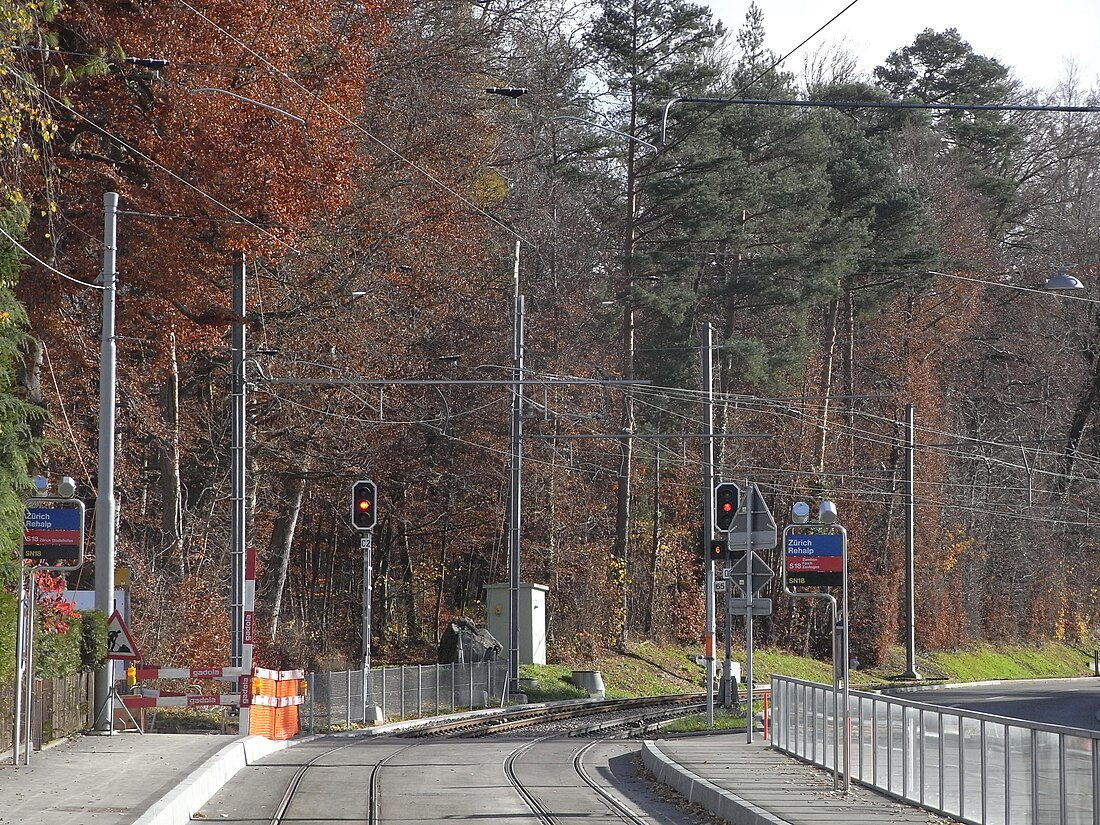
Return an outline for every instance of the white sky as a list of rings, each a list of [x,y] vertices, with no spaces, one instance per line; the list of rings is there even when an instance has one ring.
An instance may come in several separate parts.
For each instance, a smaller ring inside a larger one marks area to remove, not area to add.
[[[881,64],[890,52],[911,44],[916,34],[928,27],[938,31],[955,27],[976,53],[996,59],[1012,69],[1027,86],[1052,90],[1066,75],[1067,59],[1076,62],[1081,85],[1087,89],[1100,85],[1100,0],[882,0],[860,0],[785,63],[786,69],[800,74],[803,54],[811,54],[822,45],[839,46],[859,56],[859,68],[867,72]],[[779,56],[787,53],[849,4],[850,0],[755,0],[764,13],[765,45]],[[733,34],[741,28],[750,0],[696,0],[709,7]]]

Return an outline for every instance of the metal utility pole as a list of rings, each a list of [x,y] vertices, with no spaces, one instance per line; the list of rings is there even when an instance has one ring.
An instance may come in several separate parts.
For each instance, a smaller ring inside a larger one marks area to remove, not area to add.
[[[230,532],[231,570],[231,638],[230,667],[251,667],[251,662],[244,662],[245,571],[247,535],[246,530],[246,480],[247,476],[246,427],[247,406],[245,372],[246,346],[246,268],[243,253],[237,253],[233,266],[233,311],[235,318],[232,330],[231,394],[232,398],[231,489],[231,528]]]
[[[373,580],[372,546],[373,530],[360,532],[360,546],[362,562],[363,589],[362,596],[362,643],[361,647],[362,659],[362,668],[364,675],[369,674],[371,663],[372,621],[372,602]]]
[[[915,482],[914,463],[915,441],[915,405],[909,402],[906,406],[906,521],[905,546],[906,624],[906,670],[902,678],[921,679],[920,675],[915,669]]]
[[[113,613],[115,553],[115,511],[114,478],[116,368],[115,314],[118,194],[108,191],[103,197],[104,225],[101,281],[103,290],[100,371],[98,470],[95,521],[95,608],[107,617]],[[110,717],[110,695],[114,661],[108,661],[95,672],[93,701],[99,710],[94,721],[94,731],[113,732],[113,721]]]
[[[702,497],[703,505],[703,541],[709,543],[714,533],[715,516],[714,511],[714,433],[713,418],[714,396],[713,388],[712,329],[709,321],[702,330],[700,351],[703,386],[703,420],[704,424]],[[705,563],[705,610],[704,655],[706,674],[706,715],[708,728],[714,727],[714,694],[716,617],[714,563],[709,558]]]
[[[752,744],[754,735],[753,726],[753,703],[754,699],[753,668],[753,596],[754,592],[753,573],[753,557],[754,553],[753,542],[756,485],[750,482],[747,486],[745,507],[746,517],[746,549],[745,562],[746,566],[745,593],[746,606],[745,611],[745,682],[747,743]]]
[[[515,250],[514,279],[513,378],[513,397],[512,401],[509,518],[509,689],[510,693],[519,693],[519,595],[521,578],[520,561],[522,482],[522,443],[524,380],[524,297],[519,290],[520,242],[516,241]]]

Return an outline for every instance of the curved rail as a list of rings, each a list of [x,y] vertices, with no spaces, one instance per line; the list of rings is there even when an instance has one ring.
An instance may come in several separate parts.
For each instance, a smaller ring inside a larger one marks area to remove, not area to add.
[[[704,698],[704,694],[677,694],[662,696],[612,700],[513,710],[503,715],[434,723],[397,735],[412,738],[431,736],[459,736],[476,737],[521,729],[543,723],[656,707],[696,705]]]
[[[598,739],[585,745],[574,755],[573,764],[580,779],[599,796],[613,815],[628,823],[643,823],[594,781],[583,768],[583,757],[592,747],[613,737],[608,732],[617,728],[634,729],[655,717],[664,718],[691,710],[700,702],[703,694],[679,694],[677,695],[589,702],[548,707],[515,709],[502,716],[473,719],[437,721],[395,736],[402,737],[455,736],[476,737],[516,730],[548,722],[559,722],[590,716],[627,713],[626,718],[603,721],[577,730],[557,732],[531,740],[510,753],[503,766],[505,774],[512,786],[541,823],[554,825],[557,821],[553,813],[524,786],[515,768],[520,757],[537,744],[552,739],[580,735],[604,734]],[[309,770],[331,754],[360,745],[360,741],[338,744],[314,756],[295,770],[268,825],[285,825],[294,798]],[[380,775],[387,762],[416,745],[411,743],[377,760],[371,767],[368,783],[367,823],[380,823]]]

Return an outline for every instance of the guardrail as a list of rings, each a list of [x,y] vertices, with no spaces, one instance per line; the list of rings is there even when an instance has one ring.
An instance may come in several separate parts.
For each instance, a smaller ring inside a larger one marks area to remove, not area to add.
[[[932,811],[976,825],[1100,825],[1100,732],[1031,722],[901,699],[876,693],[850,691],[850,736],[841,738],[839,770],[857,782]],[[833,686],[773,675],[771,729],[772,747],[828,769],[833,769],[833,738],[842,726],[833,716]]]
[[[380,708],[383,719],[406,719],[447,713],[455,710],[481,708],[502,704],[508,677],[508,664],[506,660],[475,663],[373,668],[365,673],[361,670],[334,671],[307,674],[307,695],[301,710],[303,727],[313,731],[378,721],[370,717],[370,707]]]

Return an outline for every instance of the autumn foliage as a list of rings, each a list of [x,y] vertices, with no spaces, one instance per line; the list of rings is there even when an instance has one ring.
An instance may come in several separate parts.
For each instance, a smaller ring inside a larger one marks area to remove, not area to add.
[[[729,60],[715,61],[718,33],[705,9],[656,3],[631,37],[618,3],[601,3],[589,37],[573,38],[569,11],[552,2],[473,7],[433,2],[85,2],[25,7],[7,23],[3,110],[5,194],[25,267],[12,296],[12,329],[25,307],[31,341],[8,349],[20,401],[51,416],[41,472],[79,477],[88,502],[95,497],[104,191],[118,193],[118,562],[132,568],[135,636],[150,661],[217,665],[228,647],[232,325],[248,327],[248,534],[259,555],[259,656],[271,666],[340,666],[358,659],[363,560],[348,515],[351,481],[371,477],[380,489],[373,561],[376,659],[430,660],[441,628],[459,613],[482,619],[484,584],[506,580],[515,291],[526,297],[522,578],[550,586],[551,655],[579,659],[629,638],[696,642],[703,630],[700,328],[715,327],[719,477],[758,482],[781,525],[792,500],[834,498],[851,536],[851,644],[861,660],[882,661],[899,642],[904,622],[904,407],[917,409],[917,625],[921,647],[952,647],[977,639],[1056,637],[1084,641],[1093,631],[1096,578],[1088,501],[1095,482],[1097,375],[1095,311],[1013,290],[1063,256],[1095,276],[1088,226],[1100,208],[1072,184],[1094,173],[1096,135],[1088,124],[984,116],[971,122],[909,114],[679,106],[663,125],[663,102],[674,93],[801,96],[800,80],[771,68],[759,10],[751,11]],[[823,607],[783,598],[776,579],[768,592],[777,607],[757,639],[816,655],[828,655],[829,623]],[[811,77],[814,92],[907,99],[908,67],[958,44],[933,36],[895,58],[880,77]],[[629,512],[617,506],[626,425],[632,426]],[[244,256],[247,312],[233,314],[230,270]],[[998,69],[979,61],[995,81],[982,94],[1015,94]],[[528,88],[517,101],[484,94],[490,87]],[[90,568],[69,584],[90,587]],[[665,124],[676,138],[656,146]],[[629,524],[625,550],[614,535]]]

